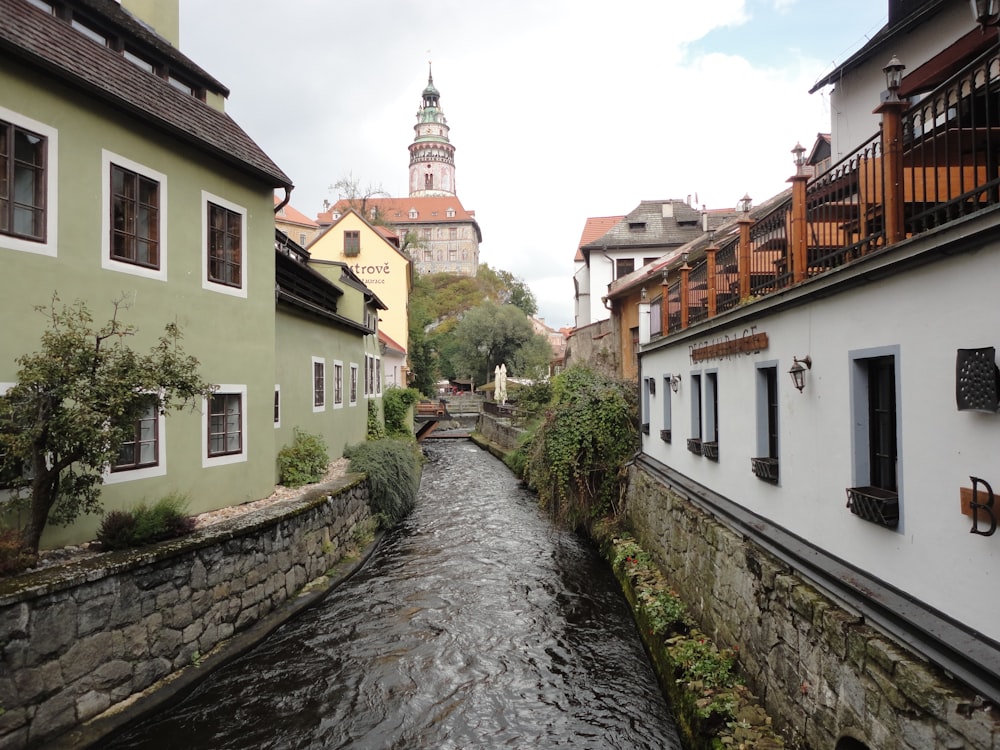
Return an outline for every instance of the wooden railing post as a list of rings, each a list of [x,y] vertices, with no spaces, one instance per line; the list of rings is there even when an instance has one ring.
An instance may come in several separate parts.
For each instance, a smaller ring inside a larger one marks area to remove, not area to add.
[[[883,208],[885,236],[886,244],[893,244],[905,240],[904,189],[904,180],[902,135],[902,112],[909,106],[907,101],[890,98],[873,111],[877,114],[881,114],[882,159],[883,169]]]
[[[680,287],[680,328],[685,330],[688,326],[689,312],[688,308],[689,294],[689,277],[691,269],[685,260],[680,269],[681,278]]]
[[[661,291],[662,298],[661,307],[661,335],[666,336],[669,332],[669,289],[667,281],[667,273],[664,269],[662,278]]]
[[[706,248],[706,270],[707,276],[706,280],[707,290],[707,313],[710,318],[715,316],[717,311],[717,303],[716,299],[717,293],[716,258],[716,254],[719,249],[713,245]]]
[[[740,234],[738,250],[739,295],[741,302],[750,296],[751,280],[750,266],[751,262],[750,228],[754,223],[747,213],[738,220]]]
[[[802,281],[806,279],[808,270],[808,249],[807,240],[808,236],[806,203],[808,175],[797,173],[787,181],[792,183],[792,198],[790,219],[791,225],[789,253],[789,258],[793,283]]]

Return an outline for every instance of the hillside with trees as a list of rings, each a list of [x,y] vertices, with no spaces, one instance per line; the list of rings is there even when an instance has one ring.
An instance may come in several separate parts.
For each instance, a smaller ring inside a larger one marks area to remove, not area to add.
[[[409,320],[410,358],[415,378],[414,386],[427,395],[434,393],[434,384],[439,378],[470,379],[480,384],[492,377],[493,367],[503,362],[513,377],[539,377],[551,357],[551,350],[545,338],[534,333],[528,317],[537,313],[537,303],[529,287],[508,271],[491,268],[482,263],[475,278],[444,273],[419,275],[415,278],[410,300]]]

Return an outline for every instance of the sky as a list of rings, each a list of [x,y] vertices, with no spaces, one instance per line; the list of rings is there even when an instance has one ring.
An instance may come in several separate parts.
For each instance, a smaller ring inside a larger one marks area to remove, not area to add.
[[[556,328],[573,325],[573,261],[587,217],[626,215],[643,200],[680,199],[711,208],[731,208],[747,192],[757,203],[781,191],[793,171],[791,149],[800,141],[808,150],[819,132],[830,132],[830,92],[807,93],[815,82],[858,49],[886,23],[886,0],[711,0],[282,0],[180,0],[180,50],[231,90],[226,110],[296,184],[290,204],[311,218],[338,197],[331,185],[346,177],[399,198],[408,194],[409,149],[430,61],[455,152],[457,195],[466,209],[474,210],[483,234],[480,261],[512,273],[530,286],[546,324]]]

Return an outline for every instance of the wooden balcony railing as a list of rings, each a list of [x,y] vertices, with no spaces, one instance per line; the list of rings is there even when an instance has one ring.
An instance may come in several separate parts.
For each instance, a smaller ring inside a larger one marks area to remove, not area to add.
[[[762,213],[758,211],[740,220],[740,235],[721,247],[708,247],[705,258],[670,270],[670,282],[664,285],[661,334],[666,335],[737,307],[742,302],[773,293],[881,251],[894,244],[1000,203],[1000,52],[991,50],[930,92],[909,103],[889,100],[876,109],[882,116],[881,131],[822,174],[811,178],[803,174],[793,175],[791,196]]]

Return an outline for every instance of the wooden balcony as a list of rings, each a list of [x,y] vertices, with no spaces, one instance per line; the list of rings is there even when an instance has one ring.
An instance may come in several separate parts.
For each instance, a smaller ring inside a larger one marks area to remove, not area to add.
[[[670,270],[680,272],[667,284],[660,328],[664,336],[723,313],[744,302],[772,294],[880,252],[897,243],[1000,203],[1000,58],[993,51],[975,61],[911,106],[904,102],[879,105],[883,120],[881,131],[822,174],[811,177],[801,174],[792,177],[790,197],[740,219],[740,234],[719,247],[709,247],[704,257]]]

